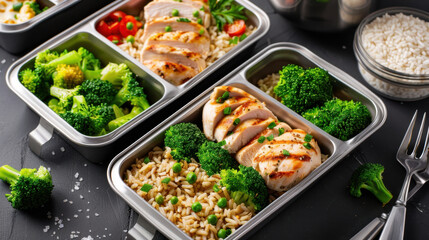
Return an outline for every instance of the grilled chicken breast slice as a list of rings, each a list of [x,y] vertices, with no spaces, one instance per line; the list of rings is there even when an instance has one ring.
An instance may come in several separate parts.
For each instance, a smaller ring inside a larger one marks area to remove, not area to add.
[[[267,128],[255,136],[243,147],[236,153],[235,157],[237,161],[241,164],[250,167],[248,166],[253,166],[253,161],[254,157],[260,148],[266,144],[270,141],[265,141],[261,143],[258,142],[258,140],[261,136],[268,137],[272,134],[274,138],[278,136],[279,136],[279,129],[283,129],[282,131],[283,133],[287,131],[291,130],[291,127],[287,124],[283,122],[277,122],[275,127],[272,129]]]
[[[253,167],[258,171],[265,180],[268,188],[277,191],[285,191],[289,189],[299,182],[318,166],[321,164],[321,154],[320,149],[316,141],[313,138],[309,143],[312,149],[307,149],[303,144],[305,143],[304,138],[307,133],[305,131],[298,129],[294,129],[286,132],[261,147],[253,158]]]
[[[215,87],[211,95],[210,94],[210,99],[215,101],[220,97],[226,92],[229,92],[229,97],[244,97],[252,99],[257,99],[252,95],[239,88],[234,87],[230,86],[217,86],[219,87]]]
[[[178,86],[184,83],[188,80],[199,73],[197,70],[191,67],[171,62],[155,60],[147,60],[141,62],[152,71],[173,84]]]
[[[180,18],[176,17],[162,17],[153,20],[145,24],[144,32],[140,40],[142,42],[146,42],[147,39],[154,34],[158,33],[165,32],[165,27],[170,26],[173,32],[179,31],[180,32],[194,32],[199,34],[200,30],[205,27],[195,22],[184,22],[176,21]],[[211,39],[206,30],[202,35],[209,39]]]
[[[203,130],[206,137],[210,140],[214,140],[214,129],[217,124],[224,116],[224,109],[228,107],[231,108],[232,111],[244,103],[255,100],[247,97],[236,96],[228,99],[223,102],[218,103],[216,100],[211,99],[204,105],[202,117],[203,123]]]
[[[244,121],[237,125],[237,126],[232,132],[232,133],[225,138],[226,144],[222,147],[230,153],[235,153],[241,148],[245,145],[255,136],[259,133],[266,129],[268,125],[276,120],[273,118],[269,118],[264,120],[262,119],[252,119]]]
[[[162,45],[176,48],[181,49],[186,49],[190,51],[190,52],[194,52],[199,54],[205,59],[207,58],[210,48],[210,39],[206,36],[198,33],[192,32],[186,32],[176,31],[174,32],[162,32],[153,34],[146,40],[145,44],[150,46],[151,45]]]
[[[200,9],[203,5],[196,2],[195,3],[179,1],[153,1],[149,3],[144,7],[145,14],[145,18],[146,22],[150,22],[155,19],[162,17],[172,17],[172,11],[177,9],[178,13],[178,17],[182,18],[186,18],[192,21],[197,22],[198,19],[202,19],[203,23],[202,25],[206,28],[210,26],[210,18],[208,13]]]
[[[178,48],[162,45],[149,45],[145,44],[144,50],[142,51],[140,60],[145,61],[153,61],[151,60],[160,61],[164,61],[178,64],[188,66],[197,70],[197,73],[201,72],[205,67],[205,61],[200,54],[193,52],[189,51],[188,49],[184,49]]]
[[[244,121],[251,119],[263,119],[272,118],[277,120],[277,118],[271,111],[266,108],[264,104],[255,99],[245,103],[233,110],[231,114],[226,116],[222,119],[219,122],[216,126],[214,132],[214,138],[219,142],[224,139],[228,132],[232,131],[238,123]],[[238,122],[234,122],[238,118]]]

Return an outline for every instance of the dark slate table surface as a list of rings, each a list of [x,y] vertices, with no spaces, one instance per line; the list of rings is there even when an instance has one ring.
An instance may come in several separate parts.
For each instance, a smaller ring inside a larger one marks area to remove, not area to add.
[[[9,66],[22,55],[13,55],[0,48],[0,163],[10,165],[16,168],[28,167],[33,168],[43,165],[50,168],[55,186],[50,203],[39,210],[29,211],[18,211],[13,209],[5,198],[0,196],[0,239],[80,239],[90,236],[95,239],[124,239],[136,220],[136,215],[125,202],[112,191],[106,179],[107,165],[114,155],[103,164],[94,164],[84,158],[56,134],[46,147],[43,153],[42,159],[34,155],[28,147],[28,133],[37,126],[39,119],[5,84],[5,74]],[[392,207],[393,201],[383,208],[374,197],[366,193],[359,199],[351,197],[347,190],[347,183],[352,172],[361,162],[376,162],[385,165],[384,181],[396,199],[401,187],[405,172],[395,159],[396,152],[411,116],[416,109],[429,111],[429,99],[412,102],[400,102],[382,98],[387,107],[388,117],[384,126],[363,143],[268,223],[249,238],[254,239],[349,239],[370,221]],[[159,113],[152,117],[134,133],[114,146],[117,153],[182,106],[200,92],[207,88],[251,56],[271,43],[280,42],[293,42],[303,45],[316,54],[349,74],[367,86],[358,71],[352,48],[354,29],[332,34],[323,34],[304,31],[293,26],[287,19],[276,13],[267,0],[252,0],[270,16],[271,27],[267,35],[249,50],[237,57],[200,84]],[[405,239],[429,239],[429,186],[424,186],[408,204]],[[410,6],[429,11],[429,4],[425,1],[386,0],[378,2],[377,8],[392,6]],[[111,1],[84,0],[74,7],[83,15],[88,15]],[[64,29],[79,18],[77,14],[71,16],[67,23],[62,23]],[[0,183],[0,195],[9,192],[8,184]]]

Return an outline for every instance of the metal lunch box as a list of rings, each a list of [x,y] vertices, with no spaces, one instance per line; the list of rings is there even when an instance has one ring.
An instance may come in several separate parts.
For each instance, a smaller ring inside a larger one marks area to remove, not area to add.
[[[35,112],[40,116],[40,123],[29,135],[29,147],[36,155],[41,156],[42,148],[52,137],[55,130],[78,151],[89,160],[95,162],[101,162],[117,154],[109,145],[167,105],[182,95],[240,52],[263,36],[269,29],[269,18],[263,11],[248,1],[238,0],[236,1],[247,9],[246,13],[250,23],[258,28],[254,32],[225,55],[186,83],[180,86],[175,86],[171,84],[152,72],[96,31],[95,26],[98,21],[112,11],[119,9],[129,13],[137,13],[136,9],[140,9],[149,1],[141,0],[131,0],[129,1],[115,1],[77,24],[38,47],[14,63],[8,70],[6,77],[6,81],[10,89],[17,95]],[[84,135],[78,132],[28,90],[19,82],[18,73],[23,69],[32,67],[37,53],[45,49],[51,49],[61,51],[65,49],[76,49],[83,46],[93,53],[104,65],[109,62],[126,63],[134,73],[144,80],[142,83],[149,100],[152,106],[133,119],[109,134],[97,137]]]
[[[135,162],[136,158],[143,157],[154,147],[163,145],[164,133],[171,125],[182,122],[193,122],[201,125],[202,111],[204,105],[208,100],[214,87],[222,85],[234,86],[240,88],[266,103],[266,107],[270,109],[279,119],[284,121],[294,128],[299,128],[311,133],[317,140],[323,154],[328,154],[328,159],[295,186],[279,197],[229,236],[228,239],[244,238],[267,222],[282,209],[292,202],[295,198],[346,156],[356,147],[383,125],[387,117],[386,107],[382,101],[373,93],[356,80],[341,70],[320,58],[302,46],[291,43],[280,43],[271,45],[253,57],[193,100],[126,149],[112,160],[107,171],[107,178],[112,189],[130,205],[140,216],[135,226],[128,232],[133,239],[152,239],[157,230],[170,239],[189,239],[191,238],[154,208],[145,200],[125,184],[123,180],[124,172]],[[285,65],[292,63],[306,67],[319,67],[325,69],[335,81],[334,88],[334,96],[343,99],[351,99],[359,101],[366,105],[372,116],[372,123],[357,135],[347,141],[342,141],[328,134],[262,91],[255,85],[258,80],[264,78],[269,74],[277,72]]]
[[[0,46],[10,53],[19,53],[38,45],[48,38],[48,36],[53,36],[48,34],[52,29],[56,22],[65,20],[68,15],[61,15],[61,12],[67,9],[80,1],[81,0],[37,0],[37,3],[42,7],[48,7],[48,9],[25,22],[17,24],[8,24],[0,23]]]

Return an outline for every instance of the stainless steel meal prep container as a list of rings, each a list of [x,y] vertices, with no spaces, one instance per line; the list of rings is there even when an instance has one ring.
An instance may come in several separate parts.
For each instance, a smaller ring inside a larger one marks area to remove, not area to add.
[[[142,0],[130,0],[128,1],[115,1],[67,30],[46,42],[15,62],[8,70],[6,77],[6,81],[10,89],[16,94],[36,113],[40,116],[40,122],[36,129],[29,134],[29,147],[36,155],[41,156],[42,148],[52,137],[54,129],[78,151],[89,160],[96,162],[101,162],[112,158],[112,148],[110,144],[116,141],[122,136],[189,90],[195,85],[202,81],[210,74],[220,67],[233,57],[260,38],[269,30],[269,18],[263,11],[248,1],[237,0],[237,2],[245,7],[249,20],[258,29],[224,56],[211,65],[185,84],[178,86],[174,86],[151,71],[96,31],[95,26],[98,21],[112,11],[119,9],[129,13],[136,13],[137,7],[141,7],[149,1]],[[148,97],[151,107],[116,130],[106,135],[97,137],[83,135],[74,129],[34,95],[29,92],[19,81],[18,74],[21,70],[32,66],[37,53],[46,49],[62,50],[67,49],[76,49],[83,45],[105,64],[109,62],[126,63],[143,81],[144,90]]]
[[[50,8],[25,22],[17,24],[8,24],[0,23],[0,46],[10,53],[19,53],[36,46],[47,39],[47,34],[54,25],[64,20],[67,15],[62,16],[61,12],[67,9],[80,1],[81,0],[36,0],[42,8],[46,6]]]
[[[123,181],[124,172],[134,163],[136,158],[143,157],[154,147],[163,144],[164,133],[170,125],[182,122],[193,122],[201,126],[202,108],[207,101],[214,87],[222,85],[226,85],[238,87],[248,92],[263,102],[279,119],[284,121],[294,128],[300,128],[312,134],[318,142],[323,154],[328,154],[328,159],[295,186],[286,192],[228,237],[228,239],[244,238],[264,224],[330,169],[352,151],[356,147],[383,125],[387,117],[386,107],[382,101],[374,94],[356,80],[344,72],[315,55],[307,49],[299,45],[291,43],[278,43],[270,46],[260,52],[193,100],[126,149],[112,160],[108,168],[107,175],[109,183],[116,193],[121,197],[140,215],[137,223],[129,232],[132,238],[139,239],[151,239],[157,229],[168,238],[175,239],[190,239],[190,237],[177,227],[130,188]],[[335,80],[334,95],[340,98],[360,101],[367,106],[372,116],[372,123],[360,133],[347,141],[342,141],[328,134],[259,89],[255,84],[257,80],[265,77],[269,74],[277,72],[285,65],[291,63],[307,67],[320,67],[328,71],[331,77]]]

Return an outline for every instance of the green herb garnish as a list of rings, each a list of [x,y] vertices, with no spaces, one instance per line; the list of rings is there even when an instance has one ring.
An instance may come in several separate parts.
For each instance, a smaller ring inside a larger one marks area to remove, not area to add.
[[[283,128],[279,128],[279,136],[281,136],[285,131],[285,129]]]
[[[175,21],[180,22],[192,22],[187,18],[179,18]]]
[[[309,134],[306,134],[304,138],[305,143],[306,142],[310,142],[312,140],[313,136]]]
[[[208,0],[210,11],[216,22],[216,25],[218,29],[218,31],[222,31],[226,23],[233,23],[234,20],[238,19],[247,20],[247,18],[244,13],[244,7],[239,5],[234,2],[234,0]]]
[[[236,118],[233,123],[234,125],[238,125],[239,124],[241,120],[238,118]]]
[[[150,191],[153,187],[152,185],[148,184],[144,184],[140,190],[146,192],[146,193]]]
[[[311,144],[307,142],[306,141],[303,145],[305,148],[310,149],[312,148]]]
[[[274,135],[272,134],[268,136],[267,139],[268,141],[272,141],[274,139]]]
[[[231,107],[226,107],[223,111],[224,114],[227,115],[231,114],[232,110]]]
[[[288,156],[290,155],[289,151],[284,149],[282,152],[283,155]]]
[[[220,146],[222,146],[226,145],[226,141],[224,140],[223,140],[217,144]]]
[[[276,125],[276,123],[275,122],[271,122],[268,126],[269,129],[273,129]]]
[[[239,38],[236,36],[233,37],[233,38],[229,40],[229,43],[232,44],[238,44]]]
[[[148,164],[150,161],[149,157],[145,157],[143,162],[146,164]]]
[[[164,178],[161,182],[162,183],[168,184],[170,182],[171,178],[169,177]]]
[[[260,143],[263,143],[265,140],[265,136],[260,136],[257,141]]]

